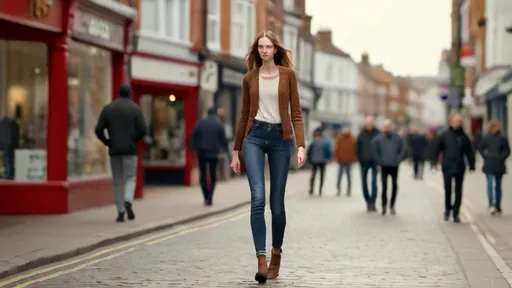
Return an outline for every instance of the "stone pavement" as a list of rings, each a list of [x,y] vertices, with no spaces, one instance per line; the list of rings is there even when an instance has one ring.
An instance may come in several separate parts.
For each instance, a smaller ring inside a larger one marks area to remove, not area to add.
[[[485,176],[481,171],[481,160],[477,165],[477,170],[473,173],[466,173],[463,187],[464,189],[463,204],[471,214],[473,219],[480,229],[483,230],[489,241],[503,258],[507,265],[512,269],[512,196],[509,192],[512,185],[512,176],[509,174],[504,176],[502,185],[503,189],[503,197],[502,202],[503,214],[500,216],[493,216],[489,214],[488,210],[487,189]],[[443,184],[441,171],[437,173],[427,173],[426,180],[442,189]]]
[[[287,201],[287,231],[285,237],[282,269],[279,278],[266,282],[269,287],[352,287],[405,287],[410,288],[421,287],[466,288],[509,287],[483,250],[471,229],[468,225],[442,221],[440,215],[440,196],[432,187],[420,182],[413,182],[406,168],[402,170],[396,216],[382,216],[377,213],[366,214],[361,194],[358,173],[353,173],[354,180],[352,197],[336,197],[334,187],[335,170],[332,166],[328,169],[323,197],[309,196],[304,192]],[[123,254],[72,270],[41,282],[33,282],[33,287],[197,287],[251,287],[256,285],[253,279],[256,266],[248,215],[215,226],[197,229],[151,244],[142,244]],[[270,244],[270,225],[267,225]],[[289,184],[296,184],[292,178]]]
[[[213,207],[204,207],[202,201],[202,194],[199,187],[182,187],[148,188],[144,199],[135,202],[134,207],[137,219],[123,223],[115,223],[116,210],[114,205],[63,215],[37,216],[0,216],[0,279],[13,273],[85,253],[99,247],[169,227],[184,222],[207,216],[245,205],[251,200],[246,177],[241,177],[229,181],[217,183]],[[308,171],[298,171],[289,175],[290,182],[287,188],[289,192],[306,190],[307,177],[302,176]]]

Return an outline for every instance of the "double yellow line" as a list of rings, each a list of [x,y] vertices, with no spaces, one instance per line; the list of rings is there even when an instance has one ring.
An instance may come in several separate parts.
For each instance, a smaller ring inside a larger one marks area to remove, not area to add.
[[[173,238],[182,235],[201,230],[218,226],[224,223],[236,220],[247,216],[251,213],[247,211],[247,207],[243,207],[238,209],[234,212],[222,216],[211,218],[195,225],[194,224],[178,226],[170,231],[163,232],[151,235],[151,236],[106,248],[92,254],[71,260],[59,263],[38,269],[0,281],[0,287],[7,287],[10,285],[15,284],[13,287],[21,288],[52,279],[59,276],[78,271],[92,265],[118,257],[122,255],[133,251],[142,245],[153,245]]]

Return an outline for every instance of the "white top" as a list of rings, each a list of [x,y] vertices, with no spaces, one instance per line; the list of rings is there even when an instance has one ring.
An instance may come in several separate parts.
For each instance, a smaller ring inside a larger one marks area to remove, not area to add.
[[[259,108],[255,118],[257,120],[269,123],[276,124],[281,123],[281,120],[279,110],[278,94],[279,76],[273,79],[263,79],[260,75],[259,80]]]

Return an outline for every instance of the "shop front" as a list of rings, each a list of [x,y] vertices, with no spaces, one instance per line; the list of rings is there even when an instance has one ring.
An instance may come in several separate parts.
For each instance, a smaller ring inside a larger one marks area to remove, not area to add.
[[[309,133],[306,132],[310,130],[310,115],[313,108],[314,97],[314,93],[313,86],[309,84],[305,83],[299,82],[299,93],[303,119],[304,123],[304,131],[306,131],[305,140],[308,144],[312,137],[313,136]]]
[[[124,62],[129,26],[136,12],[132,9],[117,3],[102,6],[102,1],[91,2],[54,0],[50,2],[40,1],[14,1],[12,6],[0,5],[0,102],[0,117],[10,120],[10,147],[1,152],[0,179],[0,214],[6,215],[23,214],[45,214],[68,213],[76,210],[113,203],[107,150],[94,136],[94,126],[101,109],[115,97],[117,88],[124,80]]]
[[[143,161],[138,173],[144,180],[144,184],[151,185],[192,185],[194,181],[192,176],[195,163],[195,157],[188,144],[197,119],[198,112],[199,74],[200,68],[199,62],[192,62],[179,60],[172,58],[137,52],[131,58],[132,80],[135,101],[140,105],[149,129],[149,137],[142,146],[140,157]]]
[[[485,94],[485,101],[487,108],[487,114],[489,120],[497,120],[501,123],[502,127],[502,133],[507,135],[509,131],[509,119],[510,115],[508,101],[508,97],[512,91],[512,70],[511,70],[502,77],[498,83]]]

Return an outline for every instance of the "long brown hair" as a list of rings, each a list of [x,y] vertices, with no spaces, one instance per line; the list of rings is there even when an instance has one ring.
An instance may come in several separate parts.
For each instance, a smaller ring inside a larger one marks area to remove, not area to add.
[[[491,120],[488,125],[488,131],[493,134],[496,134],[500,132],[501,128],[500,122],[496,120]]]
[[[248,71],[261,67],[263,63],[263,61],[259,54],[258,49],[258,43],[261,38],[266,38],[270,40],[274,46],[277,51],[274,55],[274,63],[277,65],[287,67],[293,67],[291,59],[291,52],[283,47],[278,41],[276,35],[272,31],[268,30],[264,30],[257,35],[246,58],[246,65]]]

